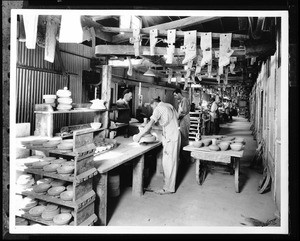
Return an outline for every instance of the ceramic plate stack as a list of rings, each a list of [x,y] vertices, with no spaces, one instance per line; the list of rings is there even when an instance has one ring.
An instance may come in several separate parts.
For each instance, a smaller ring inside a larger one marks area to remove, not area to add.
[[[59,159],[52,160],[51,163],[52,164],[61,164],[67,161],[68,160],[61,158],[57,158]]]
[[[74,191],[65,191],[61,193],[60,194],[60,198],[65,201],[72,201],[74,193],[72,192]]]
[[[18,191],[22,191],[20,192],[27,190],[27,189],[32,187],[35,182],[33,176],[30,174],[23,174],[18,177],[17,182],[16,181]]]
[[[65,139],[67,140],[62,140],[60,144],[56,147],[61,151],[72,151],[73,149],[73,139]]]
[[[26,197],[22,199],[21,202],[21,207],[22,205],[21,209],[25,211],[29,211],[32,208],[38,205],[37,199],[36,201],[35,199],[28,197]]]
[[[37,180],[37,184],[45,183],[50,184],[53,180],[53,178],[47,177],[48,178],[44,178]]]
[[[20,217],[16,217],[16,218],[15,222],[16,226],[27,226],[29,224],[28,220],[25,219]]]
[[[64,89],[61,89],[56,92],[57,98],[58,96],[57,103],[58,101],[57,110],[62,111],[70,110],[72,107],[72,103],[71,92],[66,88],[68,87],[64,87]]]
[[[43,169],[45,172],[50,173],[56,173],[58,168],[62,165],[60,164],[50,164],[45,166],[44,165]]]
[[[56,180],[54,180],[50,183],[52,187],[62,186],[66,184],[66,181],[62,180],[54,179]]]
[[[58,144],[59,145],[61,143],[62,139],[61,137],[52,137],[54,138],[50,138],[48,141],[48,142],[43,143],[43,146],[47,148],[56,148]]]
[[[48,161],[44,161],[38,160],[40,161],[34,162],[32,163],[31,168],[36,169],[43,169],[43,167],[50,164],[50,162]]]
[[[53,220],[54,217],[60,213],[60,209],[57,205],[53,204],[47,204],[45,207],[45,208],[42,214],[41,215],[41,216],[44,220],[49,221]]]

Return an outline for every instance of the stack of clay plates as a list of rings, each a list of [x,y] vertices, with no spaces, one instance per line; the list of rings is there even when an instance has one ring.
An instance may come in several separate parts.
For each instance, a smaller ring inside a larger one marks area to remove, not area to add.
[[[68,87],[64,87],[64,89],[62,89],[58,90],[56,94],[57,94],[58,98],[57,100],[58,104],[57,106],[57,110],[62,111],[70,110],[72,107],[72,98],[70,98],[71,94],[71,92],[66,88]]]
[[[54,179],[56,180],[54,180],[50,183],[52,187],[62,186],[66,184],[66,181],[62,180]]]
[[[62,174],[69,174],[73,173],[75,168],[74,166],[67,165],[61,164],[63,165],[57,168],[57,173]]]
[[[50,203],[46,205],[44,210],[42,214],[41,215],[41,216],[44,220],[49,221],[53,220],[54,217],[60,213],[60,207],[59,209],[58,205],[52,204]]]
[[[47,177],[37,180],[37,184],[45,183],[50,184],[53,180],[53,178]]]
[[[35,182],[33,176],[30,174],[23,174],[18,177],[17,182],[16,181],[18,191],[24,191],[33,186]]]
[[[52,137],[54,138],[50,138],[47,142],[43,143],[43,146],[47,148],[56,148],[58,144],[59,145],[61,143],[62,139],[61,137]]]
[[[60,144],[56,147],[60,150],[63,151],[72,151],[73,149],[73,139],[65,139],[67,140],[62,140]]]
[[[69,190],[65,191],[61,193],[60,194],[60,198],[65,201],[72,201],[74,193],[72,192],[74,191],[67,191]]]
[[[52,159],[51,164],[61,164],[67,162],[67,160],[62,158],[58,158],[58,159],[53,160]]]
[[[28,220],[24,219],[26,218],[16,217],[15,221],[15,225],[18,226],[27,226],[29,224]]]
[[[36,162],[33,162],[30,168],[37,169],[43,169],[43,167],[50,164],[50,162],[48,161],[42,161],[40,160]]]
[[[50,173],[56,173],[58,168],[62,165],[60,164],[50,164],[45,166],[44,165],[43,169],[45,172]]]
[[[22,199],[21,202],[21,209],[25,211],[29,211],[32,208],[36,206],[37,206],[38,203],[37,200],[34,199],[29,197],[26,197]]]

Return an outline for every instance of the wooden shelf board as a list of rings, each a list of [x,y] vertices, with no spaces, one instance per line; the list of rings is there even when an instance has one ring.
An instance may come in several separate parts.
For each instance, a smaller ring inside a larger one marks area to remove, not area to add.
[[[100,112],[104,112],[108,110],[106,109],[87,109],[85,110],[71,110],[55,111],[34,111],[34,113],[39,114],[61,114],[65,113],[69,114],[76,113],[83,113]]]

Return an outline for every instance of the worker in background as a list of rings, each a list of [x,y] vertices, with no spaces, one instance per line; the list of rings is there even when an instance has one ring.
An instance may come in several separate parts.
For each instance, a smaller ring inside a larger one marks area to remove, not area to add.
[[[218,100],[213,97],[213,98],[211,99],[212,103],[210,110],[211,122],[212,131],[212,134],[217,135],[219,132],[219,117],[218,104]]]
[[[190,103],[188,99],[182,95],[182,91],[178,88],[173,91],[174,98],[177,99],[178,103],[178,117],[181,135],[180,162],[183,164],[188,164],[190,161],[190,152],[186,151],[183,150],[183,147],[189,145],[189,139],[190,119],[190,113],[189,115],[190,109]]]
[[[118,116],[117,121],[121,123],[124,123],[129,124],[129,123],[131,119],[131,111],[129,103],[131,101],[132,97],[132,91],[128,89],[125,89],[122,95],[123,97],[116,101],[117,108],[121,108],[118,111]],[[128,127],[127,125],[124,129],[125,131],[124,137],[127,138],[128,136]]]
[[[164,184],[162,189],[156,190],[154,192],[161,195],[167,194],[171,194],[175,192],[176,179],[179,161],[178,160],[180,149],[181,136],[178,123],[178,113],[172,105],[168,103],[161,102],[159,98],[157,98],[152,100],[150,105],[153,110],[153,114],[150,118],[150,120],[142,130],[137,134],[132,137],[135,142],[139,142],[142,136],[147,133],[151,129],[154,124],[158,122],[162,127],[162,141],[163,149],[162,160],[162,164],[164,176]]]

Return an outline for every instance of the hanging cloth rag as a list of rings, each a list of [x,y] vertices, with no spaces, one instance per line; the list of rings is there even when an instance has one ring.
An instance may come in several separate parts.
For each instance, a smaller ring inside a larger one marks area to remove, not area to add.
[[[83,40],[83,31],[81,23],[81,17],[80,15],[68,14],[63,14],[61,19],[61,23],[59,35],[59,42],[62,43],[81,43]]]
[[[202,67],[207,63],[209,63],[212,59],[212,33],[210,32],[208,33],[201,33],[201,38],[200,45],[203,55],[203,57],[201,61],[201,67]]]
[[[231,33],[227,33],[225,34],[220,34],[220,43],[219,60],[219,67],[222,67],[228,65],[230,62],[230,57],[233,53],[235,51],[231,49],[231,43],[232,35]]]
[[[129,63],[129,67],[127,73],[128,76],[132,76],[132,68],[131,57],[127,57],[128,63]]]
[[[38,15],[30,13],[31,14],[23,14],[24,27],[25,31],[26,41],[26,47],[29,49],[35,49],[36,44],[37,36]]]

